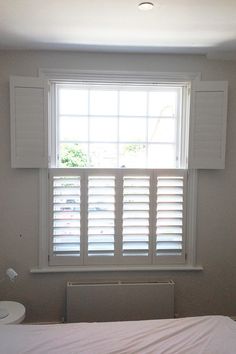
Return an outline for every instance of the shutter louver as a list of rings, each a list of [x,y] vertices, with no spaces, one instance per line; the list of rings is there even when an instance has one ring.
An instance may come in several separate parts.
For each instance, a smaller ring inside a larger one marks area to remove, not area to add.
[[[149,176],[124,176],[123,181],[123,229],[122,256],[149,256],[149,208],[150,180]]]
[[[89,176],[88,179],[88,256],[114,256],[114,245],[115,215],[115,176]]]
[[[80,177],[74,176],[54,176],[53,179],[53,243],[53,256],[80,256]]]
[[[183,177],[173,176],[168,177],[162,176],[157,176],[157,211],[156,234],[156,256],[177,256],[182,255],[183,237],[183,215],[184,179]]]

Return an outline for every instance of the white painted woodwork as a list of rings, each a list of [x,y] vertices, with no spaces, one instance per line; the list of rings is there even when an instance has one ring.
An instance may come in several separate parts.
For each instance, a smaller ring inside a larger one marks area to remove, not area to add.
[[[10,101],[11,123],[11,163],[12,167],[25,168],[40,168],[47,167],[48,163],[48,86],[46,82],[40,78],[20,77],[10,77]]]
[[[159,264],[180,264],[185,262],[185,228],[186,218],[185,213],[186,185],[186,170],[159,170],[117,169],[111,170],[54,168],[50,170],[49,178],[50,188],[49,223],[50,254],[49,261],[50,265],[98,265]]]
[[[193,85],[191,99],[190,127],[189,142],[189,167],[196,169],[223,169],[225,165],[226,126],[227,120],[227,93],[228,83],[223,81],[210,82],[206,82],[198,82]]]

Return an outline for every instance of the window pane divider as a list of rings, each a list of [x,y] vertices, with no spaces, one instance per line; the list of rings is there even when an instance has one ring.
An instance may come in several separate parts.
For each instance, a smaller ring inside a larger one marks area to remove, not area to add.
[[[156,115],[149,115],[148,118],[153,119],[176,119],[176,114],[172,114],[174,115],[162,115],[164,116]],[[115,114],[99,114],[101,115],[95,114],[89,114],[90,117],[93,118],[115,118],[118,116]],[[73,114],[69,113],[67,114],[58,114],[58,117],[70,117],[74,118],[78,117],[79,118],[86,117],[87,115],[88,114]],[[145,118],[148,116],[144,115],[125,115],[123,114],[119,115],[118,113],[119,117],[124,118],[130,119],[135,118]]]

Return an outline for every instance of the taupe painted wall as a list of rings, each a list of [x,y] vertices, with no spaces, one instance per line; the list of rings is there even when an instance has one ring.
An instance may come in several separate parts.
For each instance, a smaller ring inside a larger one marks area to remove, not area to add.
[[[64,315],[65,287],[67,281],[125,280],[144,280],[173,279],[176,283],[176,313],[183,316],[214,314],[236,315],[236,98],[236,62],[208,61],[202,56],[183,56],[136,54],[107,54],[59,52],[11,52],[0,52],[0,216],[0,278],[6,268],[10,266],[14,267],[20,275],[17,284],[13,285],[6,282],[0,284],[0,299],[19,300],[27,307],[27,321],[51,321],[58,320]],[[227,138],[226,170],[219,171],[203,171],[199,172],[197,232],[197,255],[198,263],[204,266],[204,271],[198,272],[144,272],[102,273],[30,274],[30,269],[37,266],[38,258],[38,205],[39,201],[38,194],[39,178],[37,169],[10,169],[10,127],[9,104],[9,75],[38,76],[38,68],[49,68],[154,71],[179,71],[202,72],[202,80],[229,80],[229,108]]]

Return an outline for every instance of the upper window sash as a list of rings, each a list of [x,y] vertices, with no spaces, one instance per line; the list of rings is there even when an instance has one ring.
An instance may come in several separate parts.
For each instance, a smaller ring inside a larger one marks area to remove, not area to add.
[[[135,85],[130,87],[134,90],[133,92],[146,90],[146,92],[158,92],[158,90],[162,92],[173,90],[177,94],[175,116],[171,117],[165,117],[158,119],[163,123],[171,120],[175,121],[175,137],[173,143],[166,143],[169,144],[174,144],[176,150],[175,155],[176,163],[173,159],[173,165],[169,166],[168,165],[156,166],[156,168],[182,168],[186,167],[186,151],[187,135],[186,124],[188,124],[188,109],[185,104],[189,100],[188,91],[189,84],[185,83],[169,83],[158,84],[155,89],[155,85],[139,86]],[[59,125],[63,123],[60,112],[59,105],[59,90],[62,88],[66,88],[70,87],[76,90],[77,84],[61,83],[51,82],[51,100],[52,104],[51,109],[51,117],[52,117],[50,126],[51,147],[51,154],[50,158],[51,162],[50,167],[64,167],[59,163],[60,153],[60,129]],[[119,140],[118,136],[116,136],[113,141],[105,143],[112,146],[120,151],[121,147],[129,144],[142,145],[144,148],[144,155],[149,151],[150,159],[152,149],[164,146],[161,141],[153,142],[147,136],[141,141],[131,141]],[[108,89],[117,90],[117,92],[127,91],[127,87],[123,85],[117,84],[106,86],[83,85],[88,90],[95,87],[104,90]],[[90,135],[80,141],[81,146],[85,147],[85,149],[90,149],[93,145],[100,146],[102,141],[97,141],[92,137],[90,131]],[[137,121],[144,123],[146,119],[146,126],[149,130],[149,124],[154,121],[153,117],[149,117],[145,111],[145,116],[138,116]],[[91,112],[87,112],[87,118],[81,116],[85,125],[88,118],[89,122],[96,121]],[[119,111],[114,118],[120,125],[122,122],[122,114]],[[125,163],[122,163],[122,158],[118,164],[119,165],[105,166],[100,167],[124,167]],[[132,124],[132,115],[127,118]],[[69,144],[78,142],[72,139]],[[163,156],[164,151],[159,153],[159,156]],[[146,168],[147,159],[146,163],[140,167]],[[138,156],[139,164],[142,159]],[[128,167],[139,167],[141,166],[126,166]],[[152,162],[151,168],[155,167]],[[63,146],[63,141],[61,140],[61,146]],[[112,119],[111,114],[108,119]],[[119,130],[115,134],[119,134]],[[118,158],[119,160],[121,155],[120,154]],[[87,155],[87,150],[85,152]]]

